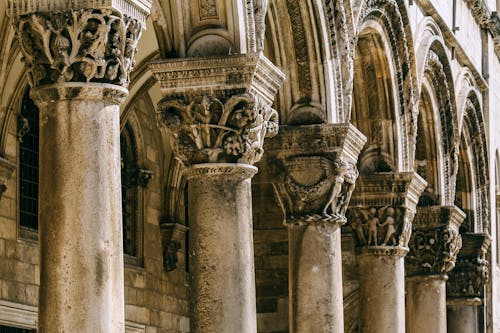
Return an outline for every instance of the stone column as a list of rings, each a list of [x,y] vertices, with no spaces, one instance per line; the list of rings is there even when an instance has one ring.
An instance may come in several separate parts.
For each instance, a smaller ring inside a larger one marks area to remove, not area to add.
[[[448,278],[447,273],[454,268],[457,256],[462,244],[459,228],[466,216],[457,206],[434,206],[432,207],[418,207],[414,221],[412,234],[409,245],[410,251],[406,258],[406,285],[407,295],[406,299],[407,333],[431,332],[440,333],[446,333],[447,328],[446,319],[446,282]]]
[[[266,147],[275,175],[275,193],[285,215],[285,224],[289,232],[289,266],[290,332],[344,333],[343,310],[341,235],[340,228],[346,221],[345,215],[358,175],[356,166],[357,157],[366,139],[359,131],[349,124],[334,124],[331,125],[285,126],[280,130],[280,134],[267,142]]]
[[[359,266],[361,314],[361,331],[365,333],[405,333],[405,309],[404,258],[408,251],[408,244],[411,234],[412,223],[419,197],[427,184],[418,174],[412,172],[395,174],[391,173],[384,173],[362,176],[358,180],[351,204],[348,218],[356,243],[356,249]]]
[[[489,270],[486,258],[486,254],[491,243],[490,237],[486,234],[479,234],[467,233],[462,235],[462,248],[458,255],[455,269],[449,273],[449,279],[447,282],[447,310],[448,332],[453,333],[475,333],[480,331],[479,308],[484,305],[485,297],[485,286],[488,280],[488,274]]]
[[[151,69],[161,85],[164,97],[158,106],[158,119],[170,136],[175,156],[186,165],[184,175],[188,180],[188,204],[190,211],[190,272],[192,277],[191,332],[216,333],[256,333],[256,316],[251,193],[251,179],[258,169],[252,165],[262,157],[264,137],[276,135],[278,128],[277,112],[271,108],[274,97],[284,78],[283,73],[273,65],[260,53],[212,58],[193,58],[178,60],[165,60],[151,64]]]
[[[147,1],[135,2],[111,1],[100,1],[101,7],[87,1],[33,1],[9,2],[9,14],[13,19],[27,70],[33,99],[40,109],[40,200],[39,204],[40,288],[38,324],[40,332],[124,332],[124,296],[119,141],[119,106],[127,95],[127,86],[137,43],[148,12]]]

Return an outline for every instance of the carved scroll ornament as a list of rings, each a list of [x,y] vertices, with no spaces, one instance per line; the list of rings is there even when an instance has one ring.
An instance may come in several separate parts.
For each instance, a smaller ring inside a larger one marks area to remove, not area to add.
[[[177,156],[186,165],[221,162],[253,164],[261,159],[263,152],[263,146],[264,138],[276,135],[279,127],[278,120],[278,113],[260,98],[251,93],[242,92],[231,95],[207,95],[191,97],[166,97],[159,104],[159,111],[158,116],[160,123],[166,127],[173,138],[174,150]]]
[[[23,15],[16,18],[15,25],[32,87],[57,83],[74,82],[91,82],[108,83],[126,87],[129,82],[129,76],[134,64],[134,56],[137,50],[137,45],[142,29],[142,24],[137,20],[125,15],[121,16],[115,15],[112,10],[104,9],[81,9],[79,10],[65,10]]]

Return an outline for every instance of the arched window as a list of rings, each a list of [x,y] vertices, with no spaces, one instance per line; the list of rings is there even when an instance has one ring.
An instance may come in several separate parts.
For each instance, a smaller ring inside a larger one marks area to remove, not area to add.
[[[133,257],[138,257],[137,222],[137,205],[138,201],[137,166],[137,153],[136,144],[130,127],[127,123],[121,134],[120,142],[121,154],[121,169],[122,191],[122,205],[123,227],[123,240],[124,254]]]
[[[23,97],[21,111],[18,120],[18,137],[20,142],[19,161],[20,196],[19,205],[21,230],[28,231],[36,231],[38,228],[38,205],[39,165],[39,109],[31,99],[29,95],[29,89],[27,89]]]

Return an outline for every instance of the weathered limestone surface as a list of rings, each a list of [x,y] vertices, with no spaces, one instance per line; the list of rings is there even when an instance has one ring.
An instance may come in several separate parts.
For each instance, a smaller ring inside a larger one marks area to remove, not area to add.
[[[161,86],[164,97],[159,104],[158,119],[171,139],[175,156],[186,166],[185,176],[188,180],[188,203],[190,207],[190,268],[192,276],[191,332],[256,332],[255,275],[254,269],[251,200],[251,178],[258,170],[251,165],[262,158],[264,139],[276,135],[278,128],[277,112],[271,108],[274,97],[284,78],[284,74],[260,53],[214,58],[196,58],[158,61],[149,65]]]
[[[251,177],[257,172],[257,168],[249,165],[227,164],[199,164],[187,170],[190,212],[191,224],[191,237],[190,241],[193,309],[191,320],[192,331],[212,333],[225,332],[256,332],[255,287],[253,252],[252,208],[251,203]]]
[[[416,333],[426,331],[440,333],[445,333],[447,328],[446,319],[446,281],[448,277],[447,273],[451,271],[455,266],[456,259],[462,245],[462,239],[459,233],[459,228],[466,215],[456,206],[434,206],[432,207],[417,207],[417,212],[413,224],[413,229],[409,245],[410,251],[406,258],[406,281],[407,295],[406,299],[407,309],[407,331]]]
[[[344,332],[342,278],[341,239],[340,227],[346,222],[345,214],[358,176],[355,164],[358,155],[366,139],[352,125],[346,124],[331,125],[284,126],[277,137],[269,140],[266,148],[275,169],[275,193],[285,216],[284,223],[289,232],[289,268],[290,332]]]
[[[124,292],[119,144],[119,105],[128,94],[127,87],[137,44],[150,3],[140,10],[136,3],[130,3],[124,8],[114,6],[123,2],[101,2],[91,7],[87,1],[69,3],[61,1],[52,2],[50,8],[28,1],[21,4],[12,2],[9,8],[17,33],[32,89],[32,97],[40,109],[40,195],[39,238],[41,265],[40,271],[39,332],[124,332]]]
[[[350,206],[349,221],[356,242],[359,266],[360,299],[363,303],[361,310],[361,331],[366,332],[405,332],[405,310],[404,257],[408,251],[408,244],[411,234],[412,223],[419,197],[426,186],[426,182],[416,173],[410,172],[397,174],[391,173],[381,173],[365,176],[361,176],[356,186]]]
[[[45,199],[40,202],[40,213],[39,240],[41,252],[39,330],[43,332],[68,331],[93,332],[124,331],[123,261],[120,188],[119,139],[119,106],[101,95],[74,97],[71,87],[67,89],[71,97],[61,95],[49,101],[42,99],[51,94],[50,88],[34,91],[34,97],[40,107],[41,124],[40,129],[40,196]],[[95,88],[102,91],[101,87]]]
[[[486,284],[488,282],[489,274],[488,262],[486,259],[486,254],[491,243],[490,237],[486,234],[478,234],[466,233],[462,235],[463,242],[463,246],[458,256],[456,266],[454,270],[450,272],[450,276],[447,284],[448,332],[478,332],[481,321],[479,317],[480,314],[479,307],[484,305],[484,299]]]

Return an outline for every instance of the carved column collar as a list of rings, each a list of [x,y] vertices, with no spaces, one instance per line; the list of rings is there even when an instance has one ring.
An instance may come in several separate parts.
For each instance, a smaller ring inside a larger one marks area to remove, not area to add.
[[[357,157],[366,139],[359,131],[349,124],[333,124],[331,125],[283,126],[280,130],[280,134],[274,138],[269,140],[266,145],[273,175],[275,193],[286,217],[286,226],[303,225],[343,225],[346,220],[345,215],[358,175],[356,164]]]
[[[447,282],[447,295],[448,299],[472,299],[484,297],[484,289],[489,277],[488,270],[488,262],[486,258],[486,254],[491,243],[490,237],[486,234],[477,234],[467,233],[462,235],[462,239],[463,245],[461,250],[458,255],[455,269],[449,273],[449,279]]]
[[[417,212],[413,224],[413,230],[409,245],[410,251],[407,257],[405,266],[407,276],[420,275],[443,275],[451,271],[455,266],[457,256],[462,246],[462,238],[459,232],[459,228],[465,218],[465,213],[455,206],[436,206],[432,207],[417,207]]]
[[[252,164],[260,160],[263,153],[264,138],[276,135],[278,128],[278,113],[272,107],[272,103],[285,75],[262,55],[251,54],[216,58],[196,58],[180,60],[166,60],[153,62],[150,67],[161,86],[164,97],[158,105],[158,119],[172,138],[174,154],[186,165],[209,163],[235,163]]]
[[[351,201],[348,218],[356,243],[358,253],[363,253],[379,255],[393,255],[404,256],[408,251],[408,244],[411,234],[412,222],[414,218],[417,204],[420,196],[427,184],[416,172],[408,172],[404,173],[379,173],[371,175],[362,175],[359,179]]]

